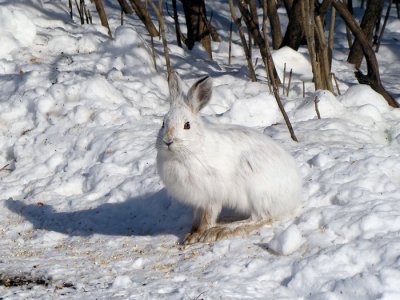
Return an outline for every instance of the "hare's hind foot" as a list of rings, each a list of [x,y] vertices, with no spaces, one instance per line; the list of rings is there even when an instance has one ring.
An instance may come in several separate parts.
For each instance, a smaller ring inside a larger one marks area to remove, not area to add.
[[[208,229],[203,232],[193,232],[186,234],[185,238],[184,239],[184,245],[188,245],[200,242],[209,243],[232,236],[231,229],[227,228],[223,226],[216,226]]]
[[[207,243],[211,243],[223,239],[227,239],[238,236],[242,236],[250,233],[271,222],[267,221],[262,222],[252,223],[247,222],[235,226],[231,226],[235,224],[222,225],[218,225],[208,229],[203,232],[195,232],[187,234],[184,241],[186,245],[195,243],[200,242]]]

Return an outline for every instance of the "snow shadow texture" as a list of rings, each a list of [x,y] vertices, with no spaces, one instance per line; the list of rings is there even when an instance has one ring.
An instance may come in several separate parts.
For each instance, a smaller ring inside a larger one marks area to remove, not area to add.
[[[69,212],[57,212],[52,206],[44,204],[25,204],[23,201],[10,199],[6,200],[5,204],[9,210],[23,217],[34,225],[34,229],[41,229],[58,232],[74,236],[88,236],[94,234],[125,236],[129,236],[136,235],[141,236],[148,235],[171,234],[182,237],[190,227],[192,214],[191,209],[169,198],[166,193],[165,189],[154,194],[146,195],[133,198],[121,203],[109,203],[103,204],[95,208]]]

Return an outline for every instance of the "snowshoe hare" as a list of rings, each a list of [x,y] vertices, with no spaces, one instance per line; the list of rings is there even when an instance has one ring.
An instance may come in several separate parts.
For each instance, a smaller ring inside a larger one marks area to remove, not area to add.
[[[293,215],[301,203],[301,178],[295,160],[282,148],[270,138],[249,128],[241,126],[213,124],[203,120],[198,113],[210,100],[212,92],[212,79],[208,77],[202,78],[193,85],[185,96],[182,91],[177,74],[172,74],[169,79],[170,95],[170,109],[164,118],[162,127],[159,131],[156,144],[157,152],[157,170],[169,194],[176,199],[194,207],[194,212],[192,228],[183,241],[187,244],[198,242],[211,242],[216,240],[250,232],[270,222],[284,219]],[[249,219],[234,226],[217,224],[217,219],[223,207],[227,207],[244,214],[249,215]]]

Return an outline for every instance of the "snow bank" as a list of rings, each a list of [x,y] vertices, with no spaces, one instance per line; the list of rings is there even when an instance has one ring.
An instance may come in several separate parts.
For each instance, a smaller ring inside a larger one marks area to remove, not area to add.
[[[223,114],[222,118],[227,118],[232,123],[233,123],[245,126],[261,127],[265,127],[282,121],[282,117],[273,95],[262,93],[254,97],[245,99],[239,99],[233,103],[229,111]]]
[[[383,97],[383,96],[373,90],[370,86],[366,85],[358,84],[360,85],[355,85],[351,87],[346,91],[344,95],[338,97],[338,99],[344,106],[348,107],[352,107],[361,108],[366,106],[373,107],[380,113],[387,113],[390,109],[390,108],[387,102]]]
[[[289,47],[286,46],[272,52],[272,56],[278,75],[282,83],[283,80],[283,74],[286,63],[286,80],[288,80],[290,70],[292,69],[292,79],[295,79],[307,81],[312,81],[312,72],[311,65],[308,58],[300,52],[296,51]]]
[[[317,117],[317,108],[321,118],[329,118],[343,116],[345,109],[344,105],[340,103],[337,99],[331,92],[327,91],[318,91],[311,96],[306,98],[304,102],[299,105],[294,113],[294,117],[299,121],[303,121],[312,119]],[[317,101],[317,103],[314,102]]]
[[[268,244],[269,249],[270,249],[277,254],[282,255],[289,255],[297,251],[304,242],[302,235],[300,231],[297,226],[293,224],[284,230],[277,232],[273,238]]]
[[[27,47],[31,45],[36,35],[36,27],[34,23],[25,15],[23,11],[14,8],[10,5],[6,6],[0,6],[0,58],[8,57],[11,52],[22,47]]]

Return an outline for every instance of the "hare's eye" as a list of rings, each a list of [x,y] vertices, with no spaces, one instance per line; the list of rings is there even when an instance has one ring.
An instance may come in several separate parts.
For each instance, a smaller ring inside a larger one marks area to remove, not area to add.
[[[164,128],[165,126],[164,122],[163,120],[162,127],[160,128]]]
[[[190,122],[186,122],[184,125],[184,129],[186,130],[190,129]]]

